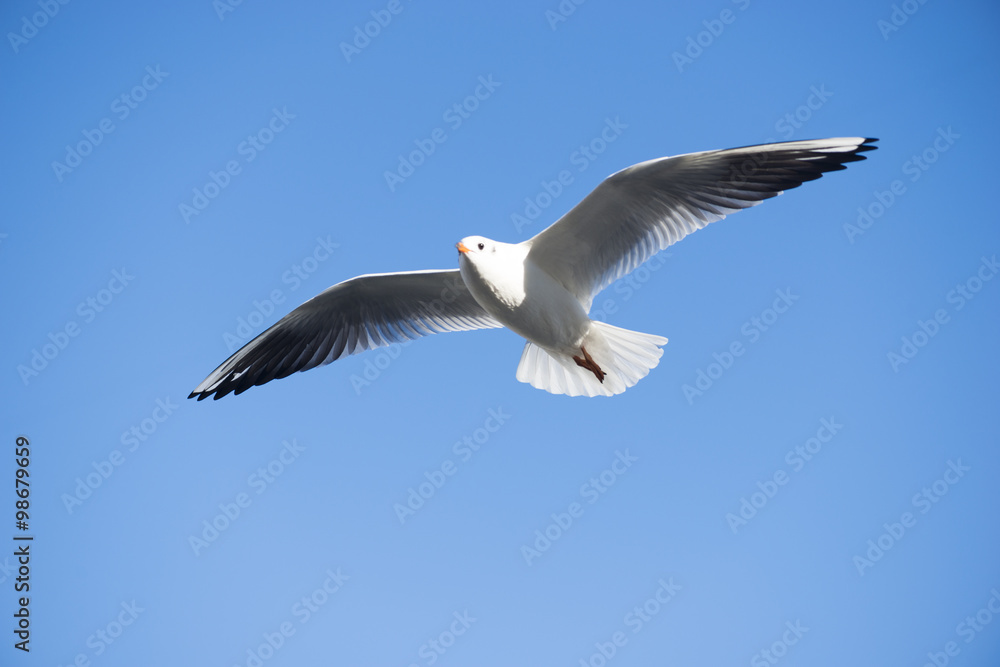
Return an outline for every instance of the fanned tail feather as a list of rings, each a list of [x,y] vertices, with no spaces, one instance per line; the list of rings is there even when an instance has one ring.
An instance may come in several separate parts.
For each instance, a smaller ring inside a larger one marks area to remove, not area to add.
[[[620,394],[646,376],[658,363],[663,352],[660,348],[668,342],[664,337],[620,328],[593,320],[590,332],[584,340],[583,345],[606,374],[602,384],[591,371],[578,366],[570,355],[545,349],[530,342],[526,343],[516,374],[518,380],[554,394],[565,394],[571,396],[608,396]]]

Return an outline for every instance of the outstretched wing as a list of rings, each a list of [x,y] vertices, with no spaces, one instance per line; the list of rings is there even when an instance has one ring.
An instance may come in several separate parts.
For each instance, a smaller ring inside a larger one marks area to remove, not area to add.
[[[631,272],[656,253],[710,223],[821,176],[826,172],[844,169],[846,163],[866,159],[861,153],[875,149],[873,138],[834,138],[830,139],[787,142],[687,154],[643,162],[613,174],[556,223],[526,242],[531,244],[529,256],[576,296],[588,311],[594,295],[619,278]]]
[[[491,317],[472,297],[457,270],[425,271],[364,275],[336,284],[300,306],[241,348],[207,377],[188,397],[202,400],[213,395],[216,400],[231,392],[239,394],[251,387],[332,362],[344,356],[436,333],[500,327],[500,323]]]

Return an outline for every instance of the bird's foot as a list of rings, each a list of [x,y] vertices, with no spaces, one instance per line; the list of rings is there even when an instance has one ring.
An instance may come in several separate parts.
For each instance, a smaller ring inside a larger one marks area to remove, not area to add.
[[[581,347],[584,357],[582,358],[578,356],[574,355],[573,358],[577,365],[592,372],[602,384],[606,374],[598,365],[589,354],[584,347]]]

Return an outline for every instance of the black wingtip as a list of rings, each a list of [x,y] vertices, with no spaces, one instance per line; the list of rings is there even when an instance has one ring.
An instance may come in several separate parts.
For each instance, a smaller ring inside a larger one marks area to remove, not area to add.
[[[836,160],[840,164],[827,170],[834,171],[846,169],[846,164],[853,162],[862,161],[868,158],[861,153],[878,149],[878,146],[873,144],[879,140],[876,138],[863,138],[862,142],[860,143],[852,150]]]
[[[879,147],[873,144],[879,140],[876,138],[864,138],[862,142],[851,152],[851,158],[844,160],[844,163],[867,160],[867,157],[863,153],[868,151],[877,150]],[[846,168],[843,164],[840,168]]]

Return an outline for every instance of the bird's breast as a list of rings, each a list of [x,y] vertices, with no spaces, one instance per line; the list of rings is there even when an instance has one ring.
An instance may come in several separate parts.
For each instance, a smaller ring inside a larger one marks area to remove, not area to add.
[[[463,257],[460,263],[460,271],[464,281],[475,299],[490,313],[496,315],[495,311],[501,312],[515,309],[525,300],[524,275],[523,266],[512,266],[500,267],[476,265]]]
[[[589,329],[590,320],[578,300],[546,272],[527,259],[515,267],[505,267],[503,271],[479,270],[463,261],[459,267],[471,294],[487,312],[514,332],[544,348],[555,350],[576,349]]]

